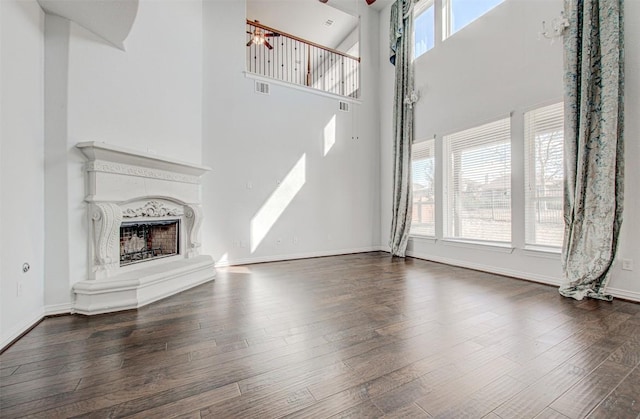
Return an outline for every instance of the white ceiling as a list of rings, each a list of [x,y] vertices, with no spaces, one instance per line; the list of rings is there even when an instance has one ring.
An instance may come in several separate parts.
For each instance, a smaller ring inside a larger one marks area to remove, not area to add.
[[[331,48],[336,48],[358,25],[358,16],[363,8],[372,7],[379,11],[394,0],[378,0],[371,6],[367,6],[365,0],[330,0],[325,4],[315,0],[246,0],[248,20],[258,20],[265,25]],[[325,24],[329,19],[334,23],[330,27]]]

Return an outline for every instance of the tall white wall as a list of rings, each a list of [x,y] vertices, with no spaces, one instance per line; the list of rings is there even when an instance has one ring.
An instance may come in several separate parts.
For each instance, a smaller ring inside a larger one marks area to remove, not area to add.
[[[43,54],[44,48],[43,27],[44,17],[36,1],[4,0],[0,2],[0,140],[0,349],[39,319],[43,315],[44,239],[44,207],[42,198],[44,193],[43,138]],[[22,266],[26,261],[32,267],[27,273],[23,273]],[[18,297],[18,284],[22,289]]]
[[[637,141],[640,137],[640,102],[640,1],[625,1],[625,58],[626,62],[625,111],[626,116],[625,125],[625,202],[624,217],[618,254],[618,258],[631,259],[634,263],[634,271],[621,271],[619,262],[611,286],[632,292],[636,300],[640,301],[640,246],[639,242],[640,228],[640,163],[640,141]]]
[[[83,28],[53,16],[47,16],[47,109],[51,121],[47,126],[47,144],[48,182],[47,207],[53,209],[47,213],[47,234],[47,281],[46,304],[49,312],[68,311],[72,296],[71,287],[76,282],[87,279],[88,227],[84,197],[85,192],[83,167],[84,159],[74,145],[83,141],[100,141],[196,163],[201,163],[202,117],[202,0],[164,1],[144,0],[139,3],[138,13],[131,32],[125,42],[126,51],[117,50]]]
[[[512,121],[512,171],[517,174],[512,181],[513,233],[514,252],[509,253],[480,246],[455,246],[439,240],[410,239],[409,253],[418,257],[555,284],[559,283],[562,276],[559,256],[524,250],[523,141],[523,113],[533,108],[562,100],[562,43],[538,39],[542,20],[549,21],[559,16],[564,4],[560,0],[506,0],[502,4],[435,47],[416,60],[416,87],[421,91],[421,99],[416,108],[416,141],[436,137],[436,154],[442,155],[441,139],[443,135],[513,114]],[[640,2],[626,2],[627,14],[626,36],[627,40],[627,193],[624,229],[619,256],[640,260],[640,246],[636,246],[640,219],[639,191],[633,186],[640,170],[633,162],[638,161],[640,150],[636,139],[640,134],[637,118],[629,117],[640,114],[638,78],[638,37],[638,10]],[[391,215],[392,145],[391,133],[394,71],[384,54],[380,57],[381,91],[381,227],[383,244],[388,243]],[[639,268],[631,272],[622,271],[616,266],[609,290],[616,295],[640,300]],[[390,8],[386,8],[380,15],[380,48],[386,48],[388,41],[388,24]],[[442,220],[442,203],[438,201],[436,208],[437,219]],[[436,179],[442,179],[441,165],[436,165]],[[441,187],[435,191],[441,197]]]
[[[376,249],[379,242],[379,148],[377,95],[378,17],[374,11],[365,10],[362,19],[362,104],[351,104],[352,111],[348,113],[338,111],[338,99],[272,84],[270,95],[254,94],[254,80],[245,76],[245,51],[239,45],[245,44],[245,4],[234,0],[204,1],[204,62],[203,163],[213,167],[213,173],[204,180],[203,197],[205,216],[203,239],[204,250],[221,263],[239,263]],[[325,132],[335,132],[335,144],[325,153]]]

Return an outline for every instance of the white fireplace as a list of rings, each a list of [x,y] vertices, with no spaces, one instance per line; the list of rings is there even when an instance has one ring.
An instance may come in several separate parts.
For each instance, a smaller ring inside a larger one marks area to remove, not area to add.
[[[89,234],[89,270],[87,280],[76,283],[73,288],[75,297],[73,312],[89,315],[136,308],[214,279],[215,275],[214,260],[209,256],[200,254],[200,229],[202,218],[200,179],[210,168],[100,142],[83,142],[76,145],[88,159],[85,167]]]

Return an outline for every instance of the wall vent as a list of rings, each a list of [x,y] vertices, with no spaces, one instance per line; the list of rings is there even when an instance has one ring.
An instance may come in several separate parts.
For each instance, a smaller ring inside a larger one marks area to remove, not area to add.
[[[349,112],[349,102],[339,101],[339,110],[346,112]]]
[[[270,85],[267,83],[259,81],[255,81],[255,93],[266,94],[266,95],[270,94]]]

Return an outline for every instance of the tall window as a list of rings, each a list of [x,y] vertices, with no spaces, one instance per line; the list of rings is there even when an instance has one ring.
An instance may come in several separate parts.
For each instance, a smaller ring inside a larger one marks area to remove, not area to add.
[[[434,5],[433,0],[420,0],[417,4],[414,13],[414,59],[416,59],[427,51],[434,47],[435,37],[435,22]]]
[[[435,236],[435,228],[434,171],[435,167],[434,154],[434,139],[412,144],[412,150],[411,162],[413,193],[412,220],[410,234],[424,236]]]
[[[500,120],[443,137],[444,153],[444,212],[445,218],[444,237],[467,240],[498,242],[511,242],[511,169],[510,118]]]
[[[536,109],[525,114],[525,224],[526,244],[533,245],[556,247],[561,247],[563,238],[563,180],[564,176],[563,167],[563,143],[564,139],[563,102],[549,106]]]
[[[444,0],[444,14],[445,18],[443,24],[443,39],[445,39],[483,15],[496,6],[505,0]]]

